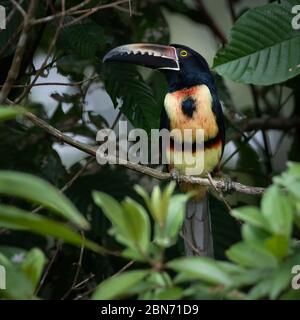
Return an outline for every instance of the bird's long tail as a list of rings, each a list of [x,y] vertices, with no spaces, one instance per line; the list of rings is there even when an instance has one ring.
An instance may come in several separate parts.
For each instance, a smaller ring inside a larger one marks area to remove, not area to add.
[[[191,256],[204,256],[213,257],[213,242],[209,208],[208,193],[201,199],[192,199],[188,201],[186,211],[186,215],[185,220],[183,226],[183,235],[185,246],[186,255]]]

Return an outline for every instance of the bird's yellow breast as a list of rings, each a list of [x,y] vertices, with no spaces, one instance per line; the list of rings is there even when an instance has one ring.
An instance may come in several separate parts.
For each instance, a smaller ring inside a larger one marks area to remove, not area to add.
[[[184,137],[183,129],[192,129],[193,133],[193,141],[196,141],[196,129],[203,129],[204,133],[204,141],[208,141],[217,137],[218,137],[219,131],[216,119],[212,109],[212,97],[209,88],[205,85],[198,85],[193,87],[166,94],[165,100],[165,109],[170,122],[170,129],[180,129],[181,133],[178,137],[178,140],[182,141],[181,138]],[[201,163],[201,173],[196,175],[205,175],[209,172],[213,171],[219,163],[222,153],[222,143],[220,138],[217,138],[216,142],[208,147],[201,150],[198,150],[192,154],[186,156],[191,157],[198,158],[202,157],[203,161]],[[186,170],[189,166],[186,162],[180,163],[174,160],[178,157],[180,157],[180,152],[173,148],[171,148],[165,152],[167,152],[167,156],[170,162],[169,168],[170,170],[175,169],[181,173],[186,175]],[[189,98],[194,101],[195,108],[191,116],[185,114],[182,110],[182,102]],[[177,138],[175,134],[174,139]]]
[[[170,121],[170,129],[174,129],[174,128],[182,130],[187,129],[193,129],[193,139],[195,140],[196,129],[204,129],[204,140],[206,141],[215,137],[218,133],[218,128],[215,116],[212,110],[212,97],[209,88],[205,85],[198,85],[193,87],[176,91],[166,95],[164,103],[166,112]],[[191,118],[182,112],[182,102],[188,98],[194,99],[195,109]],[[182,136],[183,132],[181,132]]]

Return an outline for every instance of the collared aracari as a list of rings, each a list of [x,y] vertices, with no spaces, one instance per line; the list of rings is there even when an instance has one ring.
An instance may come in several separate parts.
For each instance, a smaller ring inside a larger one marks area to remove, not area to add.
[[[168,88],[161,114],[161,128],[182,130],[187,129],[204,129],[204,169],[201,176],[211,173],[218,168],[223,152],[225,141],[225,129],[222,108],[218,96],[215,82],[205,58],[198,53],[186,46],[174,44],[168,46],[144,43],[146,44],[131,44],[118,47],[107,53],[103,60],[104,62],[109,61],[132,63],[159,70],[165,74],[167,80]],[[194,255],[213,256],[213,244],[208,200],[206,187],[181,183],[180,187],[184,192],[195,188],[198,195],[188,202],[185,221],[183,227],[187,255]],[[184,164],[178,165],[171,162],[168,167],[170,171],[176,171],[184,174]],[[177,153],[174,145],[170,144],[169,155]],[[199,151],[194,147],[190,150],[195,158],[195,153]]]

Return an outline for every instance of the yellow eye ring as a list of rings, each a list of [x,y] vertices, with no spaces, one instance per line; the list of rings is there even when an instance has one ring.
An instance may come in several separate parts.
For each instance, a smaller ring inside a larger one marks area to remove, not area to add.
[[[187,57],[188,53],[186,50],[182,50],[181,52],[180,50],[180,56],[183,57]]]

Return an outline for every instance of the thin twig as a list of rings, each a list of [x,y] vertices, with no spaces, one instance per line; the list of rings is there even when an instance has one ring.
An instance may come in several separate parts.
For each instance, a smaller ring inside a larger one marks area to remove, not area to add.
[[[127,0],[120,0],[113,3],[99,6],[94,7],[89,9],[81,10],[81,11],[83,14],[68,23],[65,24],[64,27],[68,27],[77,23],[80,21],[101,10],[109,8],[117,8],[118,5],[129,1]],[[76,12],[72,13],[75,14],[79,13],[79,11],[78,11]]]
[[[27,16],[26,12],[18,2],[14,0],[10,0],[10,1],[19,12],[20,12],[24,19],[26,19],[26,14]]]
[[[38,19],[37,19],[32,23],[34,24],[38,24],[42,23],[49,22],[56,19],[61,17],[62,13],[63,12],[60,12],[53,15],[45,17]],[[72,14],[86,5],[92,1],[90,0],[86,0],[74,6],[65,11],[65,14],[68,15]]]
[[[198,248],[194,246],[194,245],[190,239],[186,237],[182,231],[181,230],[179,234],[182,239],[187,243],[194,253],[196,253],[197,256],[201,256],[202,255]]]
[[[234,4],[232,0],[227,0],[231,16],[231,17],[233,24],[236,20],[236,16],[234,6]]]
[[[68,290],[63,296],[61,299],[62,300],[66,299],[69,295],[75,288],[76,285],[78,281],[78,279],[82,265],[83,256],[84,250],[84,243],[85,239],[83,231],[81,231],[82,243],[81,242],[80,252],[78,260],[79,261],[75,264],[77,265],[76,270],[71,287]]]
[[[125,265],[118,271],[114,274],[113,273],[112,277],[115,277],[119,275],[131,267],[134,263],[133,259],[132,261],[130,261]]]
[[[79,290],[83,288],[83,284],[84,285],[89,281],[95,277],[95,274],[91,273],[88,277],[75,285],[74,286],[74,290]]]
[[[99,75],[94,77],[75,82],[68,83],[64,82],[47,82],[39,83],[24,85],[14,85],[11,87],[16,88],[26,88],[30,86],[32,87],[43,86],[79,86],[87,82],[92,81],[99,79]],[[0,88],[4,86],[0,85]],[[43,69],[45,69],[44,67]]]
[[[119,121],[122,115],[122,111],[120,109],[111,127],[112,131],[113,130]]]
[[[267,134],[267,132],[263,129],[261,129],[265,151],[265,159],[266,167],[268,175],[270,175],[273,171],[272,160],[272,156],[270,148],[269,140]],[[259,101],[257,93],[257,91],[254,85],[250,85],[250,87],[253,99],[255,113],[258,118],[260,118],[262,115],[260,108]]]
[[[62,9],[61,13],[62,13],[56,32],[48,48],[46,57],[42,64],[41,68],[37,71],[33,80],[23,91],[21,95],[17,98],[15,99],[15,103],[18,104],[25,98],[30,91],[33,86],[41,75],[43,71],[48,63],[49,58],[50,58],[55,46],[57,40],[61,29],[62,27],[65,14],[64,3],[64,1],[62,1]]]
[[[11,66],[4,84],[0,93],[0,105],[4,102],[8,96],[13,85],[19,74],[22,62],[23,56],[25,51],[31,25],[31,20],[34,16],[37,4],[37,0],[31,0],[29,6],[28,11],[24,20],[23,28],[18,42],[12,62]]]
[[[49,272],[53,265],[58,255],[60,250],[61,250],[61,243],[62,242],[58,241],[56,243],[56,249],[54,253],[51,258],[51,259],[46,268],[43,275],[35,292],[35,295],[37,295],[44,283],[49,273]]]
[[[88,159],[84,166],[81,167],[78,171],[60,190],[62,193],[68,190],[81,175],[85,172],[88,167],[94,160],[94,158],[89,158],[91,159]],[[36,213],[43,209],[45,207],[41,206],[39,206],[30,212],[35,213]]]
[[[117,8],[118,5],[128,2],[128,0],[119,0],[112,3],[102,5],[91,8],[85,9],[81,9],[82,7],[90,2],[90,0],[88,0],[80,4],[65,11],[65,15],[74,15],[83,14],[64,26],[69,26],[80,21],[81,20],[101,10],[112,8]],[[49,16],[38,19],[36,19],[33,23],[34,25],[37,24],[48,22],[59,18],[63,15],[60,11],[59,13]]]

